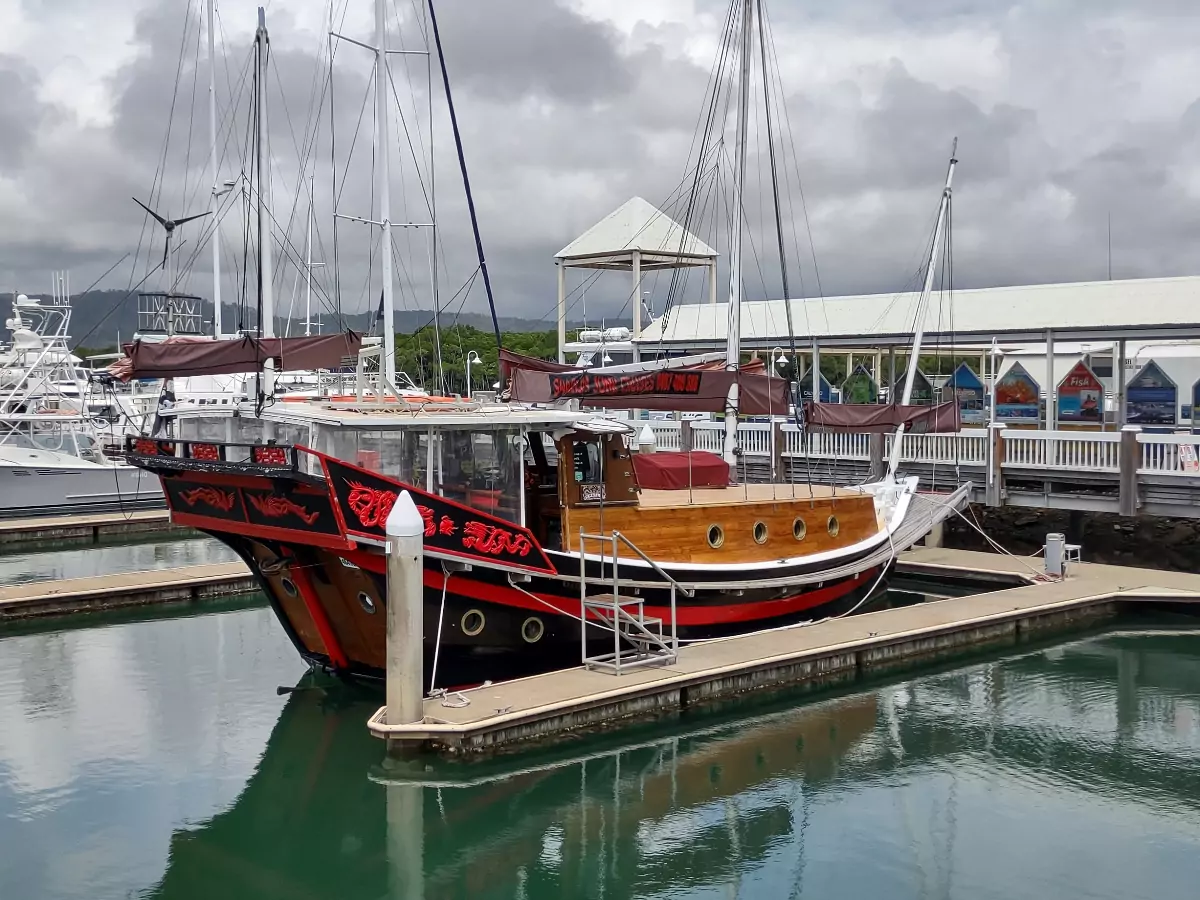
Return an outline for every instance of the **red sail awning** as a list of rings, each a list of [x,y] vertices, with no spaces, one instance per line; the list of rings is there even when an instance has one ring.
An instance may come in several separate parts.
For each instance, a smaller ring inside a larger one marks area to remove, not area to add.
[[[124,347],[129,359],[120,361],[109,369],[115,376],[125,381],[135,378],[165,378],[259,372],[267,360],[273,360],[277,371],[338,369],[347,357],[355,358],[362,343],[362,335],[349,331],[339,334],[286,338],[258,338],[250,336],[226,340],[169,340],[161,342],[138,341]]]
[[[706,451],[678,451],[632,455],[635,474],[639,487],[645,489],[678,490],[690,488],[726,488],[730,482],[730,466],[720,455]]]
[[[518,366],[512,370],[511,399],[523,402],[545,403],[575,398],[585,405],[599,408],[722,412],[730,386],[736,380],[739,386],[739,411],[746,415],[787,415],[789,410],[788,382],[783,379],[745,373],[687,368],[607,374],[600,371],[574,370],[567,372],[532,371]]]
[[[810,401],[805,403],[805,421],[808,428],[815,431],[870,433],[892,433],[902,424],[909,433],[950,433],[961,429],[960,410],[955,400],[933,406],[921,405],[886,405],[814,403]]]

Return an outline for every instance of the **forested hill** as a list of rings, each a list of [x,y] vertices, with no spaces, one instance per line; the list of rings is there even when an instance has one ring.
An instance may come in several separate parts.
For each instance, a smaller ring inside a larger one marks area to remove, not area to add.
[[[122,340],[128,340],[137,329],[137,295],[126,298],[126,292],[119,290],[98,290],[72,296],[71,346],[85,346],[90,348],[115,347],[119,335]],[[396,312],[396,334],[410,334],[432,323],[433,312],[425,310],[401,310]],[[485,314],[466,312],[454,315],[443,311],[442,322],[446,328],[456,324],[492,334],[491,318]],[[501,316],[499,321],[502,332],[539,332],[554,329],[554,321]],[[367,333],[375,323],[375,334],[380,330],[374,314],[365,312],[345,316],[346,326]],[[238,308],[226,302],[223,306],[223,325],[227,332],[238,326]],[[203,318],[207,324],[212,321],[212,303],[203,300]],[[291,334],[303,333],[299,318],[292,322]],[[330,331],[335,325],[325,316],[323,330]]]

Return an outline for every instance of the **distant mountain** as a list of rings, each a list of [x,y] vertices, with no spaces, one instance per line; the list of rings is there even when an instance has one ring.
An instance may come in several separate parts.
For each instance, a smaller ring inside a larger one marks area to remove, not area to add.
[[[119,336],[122,341],[129,340],[138,329],[137,298],[119,290],[98,290],[72,296],[71,345],[93,348],[115,346]],[[429,310],[398,310],[395,315],[395,327],[398,334],[409,334],[432,323],[434,313]],[[501,331],[522,332],[543,332],[555,329],[554,320],[536,320],[502,315],[499,320]],[[443,312],[441,320],[445,327],[457,324],[490,332],[492,328],[490,317],[486,314],[464,312],[454,315]],[[345,315],[345,326],[360,331],[370,331],[375,318],[373,311]],[[223,306],[223,326],[226,331],[233,331],[238,325],[238,306],[226,302]],[[213,305],[208,300],[202,300],[202,317],[207,330],[211,330]],[[302,320],[293,319],[290,334],[303,334]],[[327,316],[323,318],[325,331],[331,331],[334,325]],[[579,328],[581,323],[569,322],[568,328]],[[47,299],[45,295],[31,295]]]

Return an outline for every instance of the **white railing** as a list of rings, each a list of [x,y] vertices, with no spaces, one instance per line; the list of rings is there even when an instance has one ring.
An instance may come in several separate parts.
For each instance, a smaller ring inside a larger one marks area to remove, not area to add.
[[[1187,477],[1200,477],[1200,435],[1184,434],[1157,434],[1144,432],[1137,434],[1137,442],[1140,450],[1139,473],[1162,475],[1175,475]]]
[[[985,465],[987,456],[987,431],[983,429],[970,429],[952,434],[906,434],[903,439],[901,461],[941,464]],[[889,434],[885,452],[890,453],[894,436]]]
[[[1028,468],[1101,472],[1119,472],[1119,432],[1040,431],[1004,429],[1004,468]]]
[[[1105,473],[1119,473],[1121,432],[1043,431],[1009,428],[1003,430],[1004,468]],[[967,429],[955,434],[905,434],[901,461],[940,465],[986,465],[989,436],[987,429]],[[1200,435],[1139,433],[1136,438],[1139,449],[1138,472],[1147,474],[1200,478]],[[815,432],[804,438],[794,423],[781,423],[783,439],[782,454],[787,457],[863,461],[870,460],[870,435],[849,433]],[[746,457],[770,458],[773,448],[773,424],[765,422],[740,422],[738,441]],[[704,420],[690,423],[693,449],[721,453],[723,449],[723,422]],[[654,420],[647,422],[655,437],[657,450],[677,450],[682,448],[682,423],[670,420]],[[886,435],[883,449],[886,459],[894,436]]]

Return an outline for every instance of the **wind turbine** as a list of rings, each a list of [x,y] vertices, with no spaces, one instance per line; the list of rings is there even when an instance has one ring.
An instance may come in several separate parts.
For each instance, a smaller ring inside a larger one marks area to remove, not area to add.
[[[164,252],[162,267],[167,274],[167,289],[166,293],[167,311],[167,330],[168,334],[172,333],[173,311],[171,307],[171,296],[175,287],[174,283],[173,260],[170,254],[172,235],[177,227],[191,221],[211,215],[211,210],[198,214],[177,219],[166,219],[135,197],[131,198],[163,227],[165,232]]]

